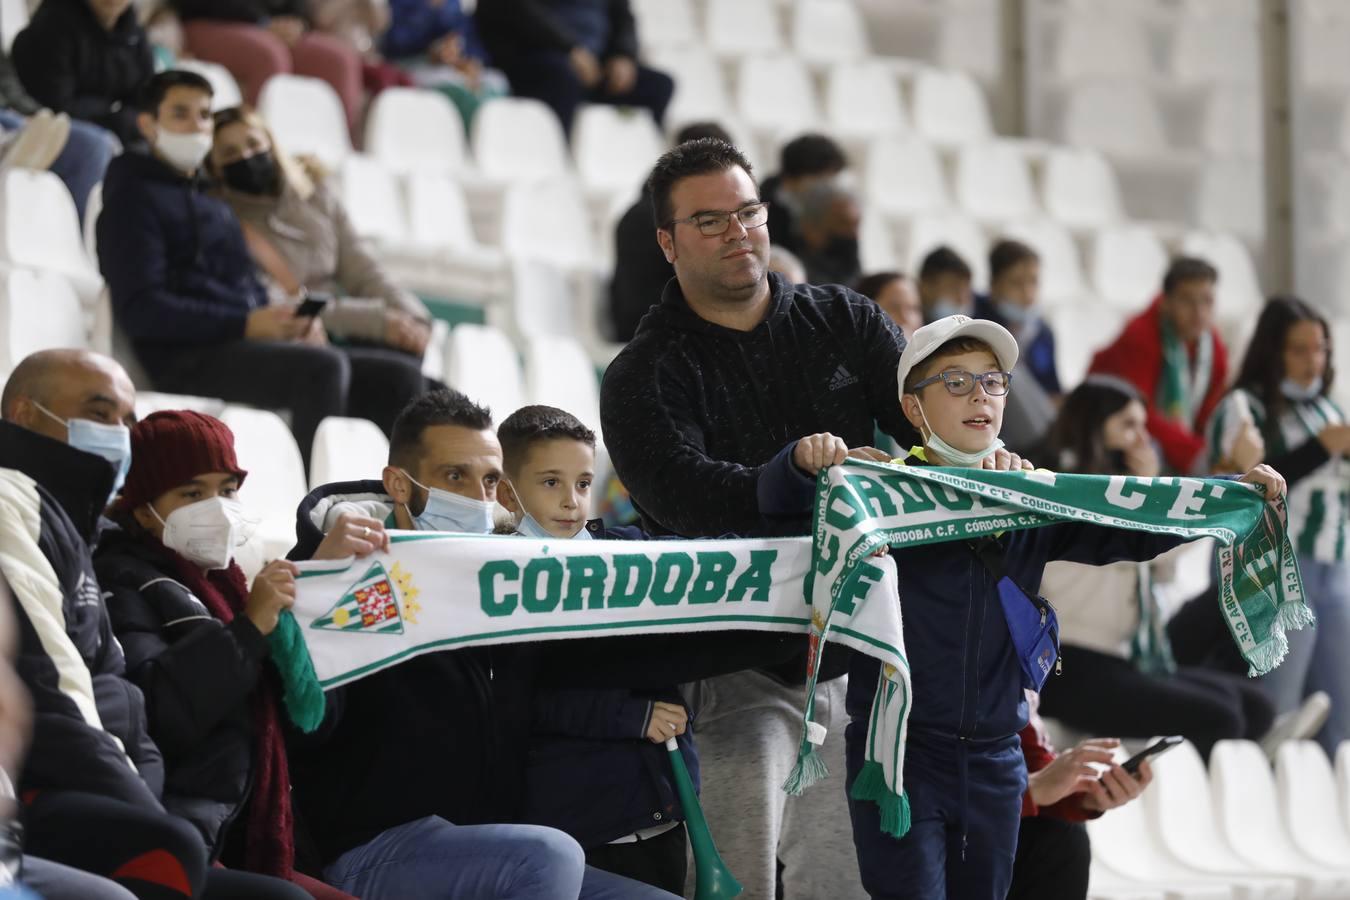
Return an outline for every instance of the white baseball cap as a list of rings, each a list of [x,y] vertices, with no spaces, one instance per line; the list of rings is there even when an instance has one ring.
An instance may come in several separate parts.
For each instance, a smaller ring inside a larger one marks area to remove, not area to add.
[[[937,320],[916,330],[903,350],[898,367],[898,392],[903,396],[906,379],[914,368],[932,355],[947,342],[960,337],[967,337],[982,341],[991,347],[1003,371],[1011,372],[1016,364],[1019,354],[1017,342],[1008,330],[993,321],[973,319],[964,315],[952,315]]]

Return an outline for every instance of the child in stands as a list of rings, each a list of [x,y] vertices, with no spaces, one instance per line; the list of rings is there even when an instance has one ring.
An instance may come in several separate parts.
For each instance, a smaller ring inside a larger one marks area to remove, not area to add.
[[[660,691],[541,689],[534,696],[533,737],[528,756],[524,821],[555,827],[572,835],[585,848],[587,864],[681,894],[686,876],[686,842],[683,813],[671,777],[664,741],[676,736],[689,771],[697,779],[697,759],[684,702],[675,686]],[[607,528],[600,519],[588,519],[595,468],[595,434],[568,412],[548,406],[528,406],[514,412],[498,428],[506,480],[499,485],[498,500],[515,516],[517,532],[531,538],[644,540],[648,536],[635,526]]]

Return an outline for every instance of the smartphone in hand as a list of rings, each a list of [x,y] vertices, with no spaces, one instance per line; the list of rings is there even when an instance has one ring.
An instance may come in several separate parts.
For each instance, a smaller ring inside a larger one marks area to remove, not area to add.
[[[295,315],[300,318],[313,318],[319,316],[332,298],[325,294],[308,294],[297,309]]]
[[[1146,759],[1163,754],[1181,744],[1184,740],[1182,736],[1172,735],[1160,739],[1156,742],[1137,753],[1122,764],[1122,768],[1131,775],[1137,775],[1140,764]]]

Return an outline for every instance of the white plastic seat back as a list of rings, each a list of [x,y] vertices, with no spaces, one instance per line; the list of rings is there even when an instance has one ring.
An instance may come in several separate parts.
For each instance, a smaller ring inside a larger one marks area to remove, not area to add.
[[[227,404],[223,399],[164,393],[138,390],[136,393],[135,412],[138,419],[142,419],[154,412],[165,410],[189,410],[220,418]]]
[[[1103,230],[1094,235],[1089,250],[1089,275],[1095,293],[1109,303],[1121,309],[1138,310],[1144,308],[1161,289],[1162,279],[1168,264],[1168,256],[1160,240],[1152,230],[1140,225],[1122,225]]]
[[[1203,760],[1193,745],[1187,741],[1152,762],[1155,778],[1144,800],[1149,820],[1163,844],[1184,863],[1200,871],[1213,873],[1246,872],[1250,868],[1233,851],[1217,827],[1208,777]]]
[[[573,153],[581,180],[588,189],[607,193],[636,192],[666,148],[664,138],[646,110],[624,109],[609,105],[586,105],[578,111],[573,128]]]
[[[1071,228],[1097,228],[1118,223],[1123,217],[1119,186],[1114,171],[1102,154],[1090,149],[1057,147],[1048,154],[1042,173],[1042,201],[1048,215]]]
[[[1220,279],[1215,286],[1216,302],[1215,315],[1221,319],[1257,318],[1264,304],[1264,296],[1259,283],[1254,263],[1246,246],[1233,235],[1220,232],[1188,232],[1182,240],[1181,251],[1184,255],[1203,258],[1218,269]]]
[[[1010,144],[999,142],[964,145],[958,153],[955,178],[955,192],[958,205],[981,222],[1001,222],[1030,217],[1037,209],[1029,166],[1024,156]]]
[[[233,432],[238,463],[249,473],[238,493],[247,515],[259,520],[256,536],[267,554],[285,553],[294,544],[296,508],[307,493],[304,464],[300,451],[288,426],[278,415],[269,411],[227,404],[219,417]]]
[[[965,260],[972,270],[974,285],[988,284],[989,270],[988,261],[989,243],[983,232],[973,220],[955,211],[923,215],[915,218],[911,227],[908,251],[908,270],[917,272],[922,261],[932,250],[944,245],[951,248]]]
[[[941,161],[935,148],[919,138],[910,136],[895,136],[878,139],[870,143],[863,175],[864,194],[875,209],[888,215],[905,217],[946,208],[950,202]]]
[[[325,484],[348,481],[378,479],[388,462],[389,443],[381,429],[370,420],[342,417],[327,417],[320,424],[315,435],[310,466],[310,490]]]
[[[409,235],[414,244],[425,249],[444,248],[459,250],[472,250],[479,247],[473,233],[468,205],[462,187],[449,176],[442,174],[419,173],[410,175],[407,182]]]
[[[1154,66],[1143,25],[1126,14],[1073,15],[1061,23],[1049,60],[1049,69],[1054,76],[1066,80],[1090,78],[1136,78],[1153,70]]]
[[[1345,47],[1350,45],[1350,19],[1340,17],[1323,19],[1310,24],[1304,31],[1302,53],[1296,63],[1302,87],[1327,89],[1343,93],[1350,84],[1350,68],[1345,65]],[[1344,7],[1337,1],[1336,5],[1343,14]]]
[[[672,99],[666,111],[667,124],[676,127],[698,121],[722,121],[730,114],[731,104],[722,67],[716,56],[702,46],[687,48],[654,50],[650,55],[652,64],[663,71],[679,73]]]
[[[201,75],[211,84],[212,90],[211,108],[213,112],[240,106],[243,102],[242,93],[235,78],[225,66],[215,63],[194,59],[178,59],[173,66],[177,69],[191,71]]]
[[[1335,763],[1336,771],[1338,800],[1344,821],[1350,826],[1350,740],[1342,742],[1336,750]],[[1350,323],[1343,323],[1340,333],[1350,338]],[[1350,346],[1350,343],[1340,343],[1335,346]]]
[[[29,10],[27,0],[0,0],[0,47],[6,56],[10,53],[14,37],[27,26],[29,19]]]
[[[825,92],[825,112],[831,131],[843,136],[854,135],[873,136],[904,132],[910,127],[895,75],[886,64],[875,60],[856,61],[835,64],[828,73]]]
[[[599,384],[593,362],[580,343],[571,338],[557,335],[533,335],[525,341],[525,354],[526,395],[529,403],[553,406],[571,413],[599,436],[601,428],[599,417]]]
[[[1055,334],[1056,368],[1063,385],[1078,385],[1087,374],[1092,359],[1096,352],[1116,338],[1125,319],[1124,313],[1105,304],[1088,300],[1078,303],[1065,303],[1051,307],[1047,313]]]
[[[1087,82],[1070,88],[1059,129],[1059,137],[1067,144],[1091,147],[1107,153],[1138,156],[1154,156],[1166,152],[1168,142],[1160,113],[1154,97],[1143,85],[1127,82]]]
[[[859,230],[859,251],[863,273],[870,273],[900,269],[899,257],[895,241],[895,237],[884,217],[877,214],[864,211]]]
[[[1343,868],[1350,865],[1350,830],[1338,807],[1336,778],[1330,762],[1320,745],[1312,741],[1287,741],[1277,750],[1276,769],[1277,790],[1284,827],[1296,845],[1307,855],[1324,864]]]
[[[423,172],[434,173],[459,173],[466,168],[467,141],[462,118],[448,98],[438,91],[391,87],[380,92],[370,104],[365,123],[365,152],[378,159],[390,171],[400,174]]]
[[[475,115],[471,135],[473,154],[480,171],[491,178],[507,180],[518,180],[566,174],[570,169],[568,151],[561,125],[549,107],[536,99],[505,97],[486,102]]]
[[[290,153],[313,155],[327,165],[336,169],[353,149],[342,104],[333,88],[326,81],[304,76],[279,74],[267,79],[259,98],[259,111],[280,146]]]
[[[1257,22],[1228,14],[1206,18],[1182,17],[1173,30],[1169,66],[1171,77],[1181,84],[1192,85],[1231,84],[1256,84],[1260,69],[1259,33]]]
[[[1258,159],[1263,154],[1260,98],[1255,88],[1223,88],[1212,91],[1206,101],[1201,120],[1200,147],[1210,156]]]
[[[755,57],[744,60],[739,71],[737,98],[740,115],[748,124],[757,129],[787,135],[808,129],[819,123],[821,117],[809,71],[801,62],[789,56]]]
[[[583,334],[582,312],[575,293],[574,284],[567,271],[552,263],[538,259],[516,258],[511,263],[511,289],[508,312],[512,331],[519,335],[547,334],[581,338]]]
[[[773,0],[707,0],[706,7],[705,32],[707,46],[717,53],[739,57],[752,54],[773,53],[783,48],[782,28],[777,7]]]
[[[792,43],[796,56],[808,62],[819,63],[867,58],[870,54],[865,26],[857,8],[852,0],[797,0],[792,15]]]
[[[343,204],[355,228],[360,235],[382,244],[398,245],[407,239],[408,231],[407,215],[402,203],[402,195],[395,176],[383,167],[377,159],[361,154],[353,154],[344,161],[341,175]]]
[[[574,181],[566,177],[516,184],[507,190],[503,207],[501,240],[503,249],[510,256],[548,261],[562,268],[579,268],[591,266],[596,258],[595,239],[587,206]]]
[[[693,0],[634,0],[633,11],[637,26],[640,46],[646,48],[669,47],[686,47],[699,43],[700,37]]]
[[[101,278],[95,265],[86,252],[78,215],[72,197],[62,181],[52,172],[11,168],[0,171],[0,229],[4,230],[0,244],[0,261],[19,266],[59,271],[72,279],[80,293],[88,284],[101,285]]]
[[[979,86],[971,77],[960,71],[924,69],[918,74],[913,86],[913,120],[916,131],[929,140],[948,145],[982,141],[994,136],[987,101]]]
[[[1046,305],[1081,300],[1086,291],[1083,269],[1077,246],[1067,229],[1063,225],[1048,219],[1040,218],[1011,224],[1002,230],[1002,236],[1023,242],[1032,247],[1040,257],[1040,301]]]
[[[65,278],[57,272],[13,268],[0,273],[0,350],[0,373],[10,373],[27,355],[40,350],[62,348],[86,348],[89,344],[84,312],[79,298]]]
[[[1258,239],[1264,235],[1265,227],[1264,185],[1260,162],[1243,160],[1212,160],[1201,171],[1194,220],[1202,228],[1230,231],[1248,238]]]
[[[476,402],[489,407],[496,425],[524,404],[523,378],[516,348],[502,331],[488,326],[465,323],[453,328],[447,345],[446,368],[446,382]]]

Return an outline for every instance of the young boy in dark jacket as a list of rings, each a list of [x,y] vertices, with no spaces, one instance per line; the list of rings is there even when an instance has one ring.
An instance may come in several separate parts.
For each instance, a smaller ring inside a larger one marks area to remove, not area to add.
[[[523,820],[558,828],[578,839],[592,865],[681,894],[686,876],[685,816],[672,783],[665,741],[676,736],[687,766],[697,783],[697,758],[684,701],[674,686],[652,691],[553,688],[536,691],[528,759]],[[588,520],[595,467],[595,434],[569,413],[553,407],[535,405],[517,410],[498,426],[506,478],[499,489],[498,500],[516,516],[516,531],[531,538],[645,540],[648,536],[637,526],[606,528],[601,519]]]

